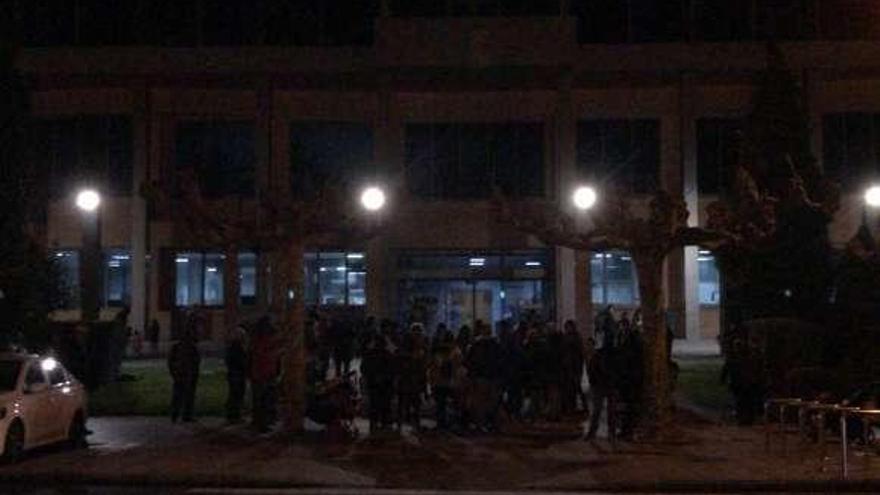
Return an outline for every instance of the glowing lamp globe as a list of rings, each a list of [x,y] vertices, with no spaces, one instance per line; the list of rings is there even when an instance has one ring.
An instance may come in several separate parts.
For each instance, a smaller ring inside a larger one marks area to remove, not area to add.
[[[880,185],[873,185],[867,189],[864,196],[865,202],[867,205],[873,208],[880,208]]]
[[[594,188],[587,186],[580,186],[575,191],[572,197],[573,202],[576,208],[580,210],[587,210],[593,207],[597,200],[597,194]]]
[[[377,211],[383,208],[386,202],[386,196],[383,190],[377,187],[371,186],[364,189],[360,197],[361,204],[367,211]]]
[[[79,192],[76,197],[76,206],[80,209],[87,212],[93,212],[100,206],[101,198],[99,194],[95,190],[87,189]]]

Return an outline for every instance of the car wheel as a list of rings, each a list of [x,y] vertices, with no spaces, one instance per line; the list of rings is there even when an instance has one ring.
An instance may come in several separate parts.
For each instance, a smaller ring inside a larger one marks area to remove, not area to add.
[[[87,430],[85,420],[83,415],[81,412],[77,412],[74,416],[68,430],[68,442],[71,448],[77,449],[88,447],[87,438]]]
[[[24,429],[21,423],[17,420],[10,425],[5,439],[3,460],[8,463],[14,463],[21,459],[21,457],[24,451],[24,441],[25,437],[24,433]]]

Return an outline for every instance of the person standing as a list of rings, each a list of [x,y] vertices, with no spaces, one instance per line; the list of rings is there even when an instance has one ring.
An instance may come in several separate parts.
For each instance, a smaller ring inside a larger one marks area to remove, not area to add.
[[[154,355],[159,355],[159,346],[160,334],[161,330],[159,322],[154,317],[148,327],[146,336],[150,347],[149,351]]]
[[[437,343],[429,373],[436,410],[437,429],[444,430],[450,428],[449,413],[449,403],[455,396],[455,391],[458,385],[457,380],[462,365],[463,357],[455,342],[453,335],[445,329],[436,338]]]
[[[192,422],[195,396],[200,366],[200,357],[195,334],[193,330],[193,325],[188,324],[180,340],[173,345],[168,356],[168,365],[173,383],[173,388],[171,406],[171,422],[177,422],[179,418],[186,422]]]
[[[274,337],[274,329],[268,316],[263,316],[257,323],[251,343],[250,359],[250,373],[253,411],[252,420],[253,427],[259,432],[263,433],[268,432],[273,419],[274,405],[274,389],[279,370],[279,358],[277,344]]]
[[[385,336],[375,332],[363,352],[362,374],[366,383],[367,396],[369,404],[369,426],[371,434],[388,427],[391,421],[391,401],[393,393],[394,377],[393,368],[393,357],[389,348],[390,344]]]
[[[564,324],[564,350],[562,355],[563,363],[562,408],[563,414],[570,414],[576,411],[578,398],[582,395],[581,384],[584,362],[584,352],[582,339],[573,320],[567,320]]]
[[[228,397],[226,407],[226,418],[229,423],[237,423],[241,421],[241,413],[247,382],[247,355],[245,342],[246,338],[246,332],[242,325],[237,325],[230,333],[227,339],[224,358],[227,371]]]

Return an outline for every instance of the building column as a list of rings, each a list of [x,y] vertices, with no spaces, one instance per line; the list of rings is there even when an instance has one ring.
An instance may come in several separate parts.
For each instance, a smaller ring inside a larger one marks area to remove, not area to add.
[[[380,88],[377,94],[378,102],[378,110],[373,122],[374,134],[374,159],[381,170],[385,170],[388,189],[392,191],[397,187],[405,186],[403,182],[398,183],[395,179],[404,178],[404,126],[397,111],[394,95],[390,87],[390,83],[386,78],[380,81]],[[394,289],[394,260],[389,259],[389,249],[388,232],[391,228],[390,221],[386,219],[380,227],[379,235],[369,241],[367,247],[367,271],[366,280],[367,302],[367,314],[379,317],[394,317],[392,305],[393,299],[391,293]],[[392,197],[388,206],[391,211],[383,216],[392,218],[401,213],[399,209],[407,207]]]
[[[683,193],[690,214],[688,218],[688,225],[694,227],[699,226],[700,211],[697,176],[697,159],[696,120],[692,96],[695,90],[694,83],[687,75],[683,75],[679,85],[680,140],[683,180]],[[698,246],[688,246],[683,249],[684,303],[684,316],[685,338],[690,341],[701,339],[700,319]]]
[[[572,107],[573,101],[572,94],[573,74],[569,68],[561,76],[558,85],[551,140],[549,148],[552,152],[549,157],[549,168],[547,183],[554,185],[546,192],[557,199],[564,210],[569,208],[569,192],[578,180],[576,165],[576,121]],[[565,320],[572,319],[577,321],[583,318],[589,319],[588,310],[583,306],[587,302],[583,297],[584,292],[583,287],[578,285],[585,282],[580,275],[580,254],[569,248],[555,248],[556,264],[555,277],[557,308],[557,326],[561,329]],[[584,321],[580,321],[581,332],[585,330]]]
[[[131,202],[130,264],[131,268],[130,290],[131,304],[128,323],[134,330],[144,336],[147,325],[149,306],[147,284],[148,215],[146,201],[140,196],[140,188],[150,177],[148,164],[150,140],[150,96],[148,88],[139,88],[134,96],[135,105],[133,121],[133,175]]]

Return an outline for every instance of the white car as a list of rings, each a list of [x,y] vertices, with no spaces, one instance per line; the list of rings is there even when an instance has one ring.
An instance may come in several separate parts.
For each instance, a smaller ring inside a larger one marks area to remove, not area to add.
[[[61,441],[69,441],[73,447],[85,446],[88,432],[86,428],[87,396],[84,386],[63,367],[55,358],[23,354],[0,354],[0,441],[0,454],[5,460],[13,462],[19,459],[24,450]]]

